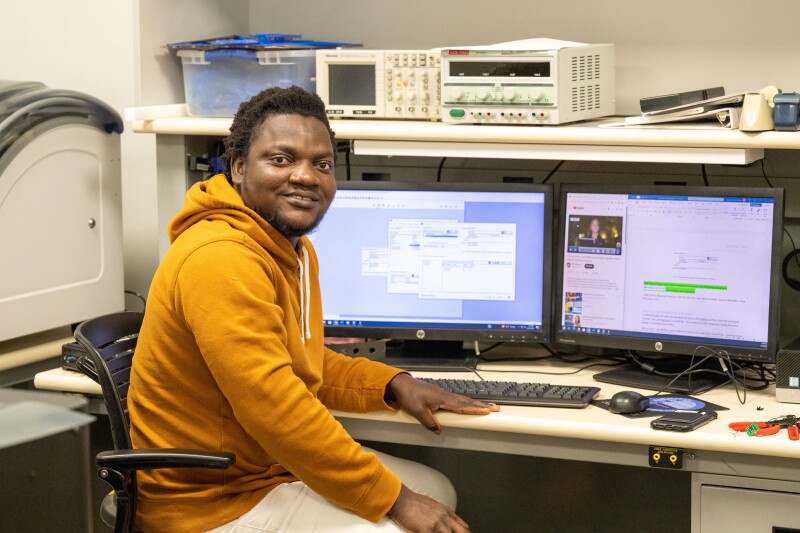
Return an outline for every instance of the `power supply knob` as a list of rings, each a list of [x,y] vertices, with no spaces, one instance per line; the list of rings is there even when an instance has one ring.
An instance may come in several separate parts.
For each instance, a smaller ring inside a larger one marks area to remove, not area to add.
[[[450,89],[450,94],[453,99],[458,100],[462,98],[464,94],[462,89],[457,87]]]
[[[503,95],[505,99],[509,100],[513,100],[516,96],[516,92],[514,88],[510,87],[506,87],[503,91]]]
[[[483,100],[487,99],[489,95],[489,91],[488,89],[484,87],[479,87],[476,92],[476,95],[479,99]]]
[[[542,98],[542,94],[541,90],[537,89],[532,89],[530,93],[530,96],[531,100],[537,101],[541,99]]]

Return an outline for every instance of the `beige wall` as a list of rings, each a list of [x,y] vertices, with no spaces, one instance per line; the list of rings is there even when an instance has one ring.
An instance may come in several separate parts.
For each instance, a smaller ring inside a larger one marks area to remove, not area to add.
[[[125,107],[183,101],[180,64],[169,55],[164,45],[173,42],[247,31],[247,0],[223,2],[212,0],[173,0],[166,2],[155,0],[82,0],[78,2],[64,2],[56,0],[29,0],[25,2],[3,2],[3,29],[0,33],[0,79],[40,81],[52,88],[79,90],[102,99],[122,114]],[[127,125],[121,137],[122,155],[122,183],[126,289],[146,294],[158,261],[158,238],[163,229],[157,227],[157,191],[154,136],[134,134]],[[139,301],[128,298],[127,306],[138,310]]]
[[[103,99],[121,112],[126,107],[178,102],[183,100],[180,64],[164,47],[166,43],[240,33],[266,32],[301,33],[310,38],[360,42],[372,48],[417,48],[486,43],[533,37],[547,37],[592,43],[609,42],[616,44],[618,112],[636,113],[639,97],[721,85],[729,92],[757,89],[771,83],[785,90],[800,90],[800,71],[795,54],[800,47],[800,33],[794,31],[785,1],[766,0],[757,4],[740,0],[677,1],[668,3],[652,0],[621,0],[548,3],[519,0],[492,3],[473,0],[409,0],[401,4],[382,0],[174,0],[84,1],[31,0],[4,4],[4,28],[0,35],[0,78],[42,81],[51,87],[80,90]],[[158,240],[164,230],[157,225],[157,187],[154,137],[126,131],[122,136],[123,188],[126,288],[145,293],[158,262]],[[628,180],[666,176],[701,184],[698,165],[658,165],[566,163],[558,180],[577,179]],[[799,153],[769,151],[764,169],[776,185],[788,188],[788,226],[800,244],[795,218],[800,217]],[[462,160],[449,160],[444,175],[451,179],[490,175],[544,175],[554,163]],[[749,168],[709,166],[711,183],[764,185],[759,164]],[[395,175],[416,176],[435,171],[438,161],[394,158]],[[799,310],[796,297],[784,288],[783,337],[800,335],[794,316]],[[388,161],[353,158],[360,171],[380,172]]]
[[[474,0],[407,0],[401,3],[382,0],[338,0],[334,1],[302,0],[251,0],[250,30],[301,33],[306,37],[357,42],[373,48],[426,48],[489,43],[536,37],[544,37],[590,43],[612,43],[616,44],[618,111],[636,114],[640,97],[723,85],[728,92],[755,90],[769,83],[788,90],[800,89],[800,71],[797,67],[796,50],[800,48],[800,33],[792,29],[786,3],[770,0],[755,3],[742,0],[677,0],[670,2],[655,0],[590,0],[555,2],[512,0],[493,2]]]

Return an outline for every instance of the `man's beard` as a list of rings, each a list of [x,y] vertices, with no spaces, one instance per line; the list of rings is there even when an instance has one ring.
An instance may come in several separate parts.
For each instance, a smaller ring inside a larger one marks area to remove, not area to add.
[[[313,232],[319,225],[324,217],[319,217],[309,225],[301,228],[297,228],[289,225],[289,224],[279,213],[275,212],[268,216],[265,215],[260,208],[255,208],[254,211],[272,226],[276,230],[288,239],[298,238]]]
[[[249,191],[249,183],[245,176],[242,185],[240,194],[246,206],[254,211],[287,239],[299,238],[314,231],[318,226],[324,217],[324,213],[309,225],[301,228],[297,228],[290,226],[288,222],[275,211],[271,215],[266,215],[260,207],[249,201],[250,196]]]

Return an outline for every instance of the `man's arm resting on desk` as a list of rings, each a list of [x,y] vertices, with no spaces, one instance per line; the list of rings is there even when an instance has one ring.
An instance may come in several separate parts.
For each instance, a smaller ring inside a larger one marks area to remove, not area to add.
[[[441,425],[433,414],[440,410],[444,410],[460,414],[473,415],[487,415],[494,411],[499,411],[499,406],[445,391],[434,385],[417,380],[407,373],[402,373],[395,376],[387,386],[387,399],[394,399],[400,409],[418,420],[425,428],[438,434],[442,431]]]

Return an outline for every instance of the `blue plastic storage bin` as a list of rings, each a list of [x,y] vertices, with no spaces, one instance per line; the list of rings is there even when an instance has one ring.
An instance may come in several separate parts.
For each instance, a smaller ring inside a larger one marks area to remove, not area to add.
[[[169,44],[169,49],[175,52],[182,62],[185,96],[189,115],[205,117],[232,117],[242,102],[269,87],[287,87],[296,85],[312,92],[316,91],[316,49],[360,46],[350,43],[301,40],[299,35],[273,34],[257,34],[249,36],[233,36],[210,40]]]

